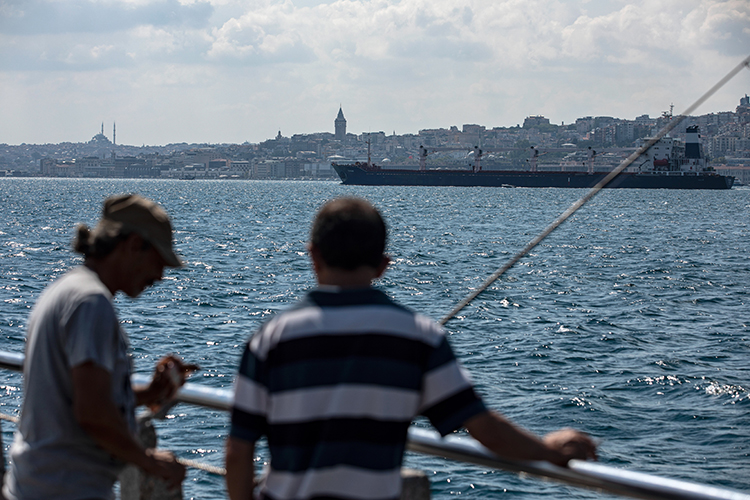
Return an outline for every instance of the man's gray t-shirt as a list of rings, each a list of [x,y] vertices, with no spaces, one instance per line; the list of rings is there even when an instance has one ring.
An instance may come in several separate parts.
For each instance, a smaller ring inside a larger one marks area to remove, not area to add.
[[[133,431],[135,399],[130,382],[131,361],[128,355],[128,338],[120,326],[113,306],[111,293],[92,270],[82,266],[66,274],[43,292],[33,309],[29,320],[24,373],[24,398],[21,419],[11,452],[11,464],[6,479],[6,493],[10,498],[19,500],[53,498],[64,500],[111,497],[113,485],[123,464],[94,443],[75,420],[72,403],[73,390],[71,369],[90,361],[111,373],[113,400]]]

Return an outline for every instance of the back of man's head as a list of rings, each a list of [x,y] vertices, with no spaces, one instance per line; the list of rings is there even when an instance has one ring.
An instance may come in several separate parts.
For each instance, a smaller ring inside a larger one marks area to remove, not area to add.
[[[346,270],[353,270],[363,266],[377,268],[383,260],[386,243],[386,226],[380,214],[374,206],[362,199],[345,197],[333,200],[325,204],[319,211],[313,223],[311,234],[311,243],[319,252],[324,262],[329,266]]]

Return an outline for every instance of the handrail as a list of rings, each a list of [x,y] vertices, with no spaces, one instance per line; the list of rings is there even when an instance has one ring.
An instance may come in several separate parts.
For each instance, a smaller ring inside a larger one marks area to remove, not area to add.
[[[21,371],[24,359],[24,355],[19,353],[15,353],[4,351],[0,351],[0,368],[5,369],[17,371]]]
[[[434,431],[411,426],[408,432],[407,450],[518,473],[529,474],[566,483],[571,485],[599,490],[623,496],[648,500],[750,500],[750,495],[743,492],[620,469],[596,463],[572,459],[566,469],[547,462],[533,461],[516,461],[499,458],[470,437],[450,437],[442,438]],[[206,387],[195,383],[186,383],[176,394],[174,401],[227,411],[232,408],[233,394],[231,390]],[[21,371],[24,355],[0,351],[0,368]],[[148,385],[151,377],[135,374],[131,380],[135,387]]]

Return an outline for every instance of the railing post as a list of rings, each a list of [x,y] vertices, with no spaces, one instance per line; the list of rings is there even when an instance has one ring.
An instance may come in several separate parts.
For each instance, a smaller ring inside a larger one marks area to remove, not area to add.
[[[182,492],[181,487],[174,490],[168,490],[166,482],[153,476],[146,475],[143,471],[132,465],[128,465],[120,475],[121,500],[182,500]],[[150,417],[138,419],[138,439],[145,448],[156,448],[157,438],[155,429]]]

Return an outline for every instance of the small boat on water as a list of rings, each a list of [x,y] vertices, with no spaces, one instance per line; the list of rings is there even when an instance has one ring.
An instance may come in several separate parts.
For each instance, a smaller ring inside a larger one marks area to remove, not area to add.
[[[588,171],[538,171],[536,167],[536,150],[528,170],[482,170],[480,163],[482,151],[476,148],[474,169],[427,169],[425,165],[427,149],[420,147],[420,170],[401,167],[382,167],[369,161],[365,163],[331,163],[344,185],[461,186],[518,187],[550,187],[591,188],[604,178],[608,172],[595,172],[593,166],[593,151],[590,152]],[[606,188],[714,189],[731,189],[735,179],[731,176],[719,175],[708,163],[702,152],[697,125],[686,128],[686,140],[665,136],[660,139],[640,157],[635,161],[636,171],[621,173],[608,184]]]

